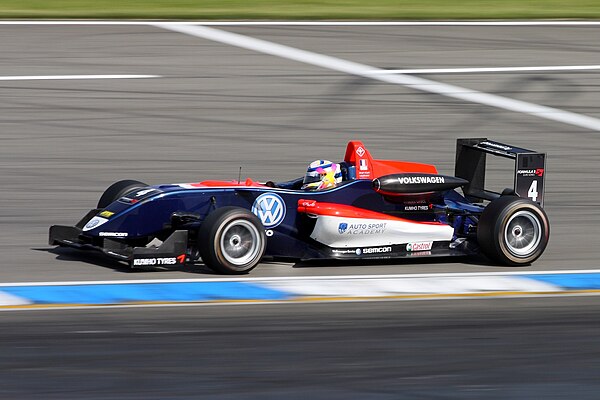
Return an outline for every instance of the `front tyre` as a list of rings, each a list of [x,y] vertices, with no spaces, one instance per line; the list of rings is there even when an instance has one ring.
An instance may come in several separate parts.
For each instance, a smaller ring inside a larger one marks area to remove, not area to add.
[[[97,207],[99,209],[103,209],[112,203],[117,200],[125,194],[133,190],[147,187],[148,185],[142,182],[134,180],[123,180],[115,183],[108,187],[103,194],[99,200]]]
[[[528,199],[512,196],[505,196],[492,201],[484,210],[479,220],[477,231],[477,238],[483,253],[491,259],[504,264],[516,266],[529,264],[539,258],[544,251],[549,239],[549,223],[547,215],[541,207]]]
[[[225,274],[245,274],[257,266],[263,256],[266,249],[266,236],[260,220],[252,213],[245,209],[237,207],[222,207],[209,214],[200,227],[198,235],[198,245],[202,259],[205,265],[217,272]]]

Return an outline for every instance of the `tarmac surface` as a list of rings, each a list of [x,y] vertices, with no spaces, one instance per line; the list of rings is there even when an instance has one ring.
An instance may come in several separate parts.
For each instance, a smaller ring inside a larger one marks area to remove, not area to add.
[[[73,281],[219,277],[202,268],[134,273],[116,263],[67,249],[53,249],[46,244],[50,224],[73,224],[94,205],[105,188],[119,179],[137,179],[151,184],[237,178],[239,165],[243,176],[259,180],[284,180],[302,175],[310,160],[342,158],[347,140],[361,139],[376,158],[435,163],[442,174],[453,174],[455,140],[460,137],[484,137],[548,153],[545,207],[551,222],[551,240],[543,257],[522,271],[598,269],[598,224],[600,220],[600,132],[361,78],[149,26],[0,26],[0,76],[110,74],[159,74],[159,79],[0,81],[0,282]],[[21,311],[2,312],[0,335],[0,398],[90,399],[278,398],[443,399],[598,398],[600,369],[597,338],[600,311],[596,297],[559,298],[216,306],[196,307]],[[386,69],[600,65],[600,28],[592,26],[419,27],[231,26],[222,29]],[[430,79],[600,118],[600,74],[594,71],[428,74]],[[470,272],[505,272],[508,268],[489,265],[483,260],[443,259],[376,263],[368,265],[264,263],[252,271],[251,277]],[[511,165],[493,165],[489,179],[500,188],[511,185]]]
[[[0,397],[9,399],[30,398],[59,399],[282,399],[512,399],[597,399],[600,388],[600,351],[597,344],[600,307],[596,297],[581,298],[511,299],[444,301],[299,304],[258,306],[254,305],[162,308],[27,311],[3,313],[0,334]]]
[[[208,178],[236,180],[241,165],[243,176],[259,180],[284,180],[303,175],[306,165],[314,159],[342,159],[347,140],[361,139],[376,158],[401,159],[434,163],[442,173],[453,174],[455,138],[485,136],[504,142],[548,153],[546,207],[551,223],[551,241],[543,257],[525,270],[585,269],[598,267],[596,229],[600,219],[599,132],[361,78],[149,26],[0,26],[2,60],[0,76],[90,74],[160,74],[159,79],[0,81],[0,185],[2,189],[0,220],[0,282],[86,280],[189,278],[214,276],[204,269],[131,273],[120,265],[68,250],[52,250],[47,244],[47,228],[52,224],[73,224],[93,206],[105,188],[115,181],[130,178],[150,183],[195,182]],[[382,68],[494,67],[599,64],[598,26],[452,27],[404,26],[370,27],[236,26],[218,28]],[[431,79],[600,118],[599,73],[594,71],[533,72],[426,75]],[[437,260],[430,262],[397,262],[361,265],[309,266],[275,263],[259,265],[251,276],[263,276],[505,271],[480,260]],[[500,188],[511,185],[511,165],[501,164],[491,169],[490,180]]]

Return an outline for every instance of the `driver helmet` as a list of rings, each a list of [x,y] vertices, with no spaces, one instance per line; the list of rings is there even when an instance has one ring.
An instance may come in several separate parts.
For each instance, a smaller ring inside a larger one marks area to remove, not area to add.
[[[306,174],[303,181],[302,189],[317,190],[321,190],[331,188],[342,182],[342,174],[340,165],[327,160],[315,160],[308,166]]]

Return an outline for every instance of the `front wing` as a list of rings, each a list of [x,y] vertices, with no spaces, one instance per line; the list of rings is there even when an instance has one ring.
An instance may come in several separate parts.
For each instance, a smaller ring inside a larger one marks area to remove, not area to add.
[[[114,259],[126,262],[132,267],[140,268],[149,267],[181,265],[185,263],[188,259],[187,255],[188,245],[188,232],[185,230],[176,230],[163,242],[159,246],[139,247],[131,246],[124,242],[117,240],[106,238],[99,238],[96,240],[91,240],[92,238],[82,235],[82,228],[78,226],[69,226],[55,225],[50,227],[49,236],[49,244],[63,246],[85,250],[91,250],[98,251]]]

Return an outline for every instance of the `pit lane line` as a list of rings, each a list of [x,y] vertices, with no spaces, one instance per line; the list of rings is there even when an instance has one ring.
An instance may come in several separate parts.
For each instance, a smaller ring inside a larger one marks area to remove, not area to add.
[[[440,95],[456,99],[534,116],[596,131],[600,131],[600,119],[595,118],[559,109],[504,97],[414,76],[402,74],[390,74],[379,68],[334,57],[251,37],[204,26],[168,23],[154,23],[156,27],[196,37],[226,44],[307,64],[366,78],[407,87],[416,90]]]

